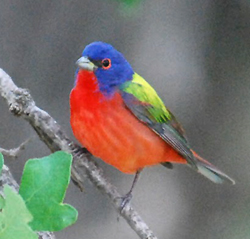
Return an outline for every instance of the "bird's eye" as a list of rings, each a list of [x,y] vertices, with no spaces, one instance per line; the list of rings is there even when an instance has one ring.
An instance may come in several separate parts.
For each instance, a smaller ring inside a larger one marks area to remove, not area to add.
[[[108,58],[106,58],[102,60],[102,68],[106,70],[110,68],[111,66],[111,60]]]

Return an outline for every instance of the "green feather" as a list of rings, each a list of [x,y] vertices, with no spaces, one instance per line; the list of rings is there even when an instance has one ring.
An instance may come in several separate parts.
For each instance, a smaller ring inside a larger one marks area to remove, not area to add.
[[[155,90],[139,75],[136,73],[134,73],[132,81],[128,81],[123,84],[121,88],[124,92],[131,94],[137,98],[141,103],[144,103],[152,117],[154,118],[156,122],[161,123],[169,121],[172,117],[171,113],[167,110],[163,102],[157,94]]]

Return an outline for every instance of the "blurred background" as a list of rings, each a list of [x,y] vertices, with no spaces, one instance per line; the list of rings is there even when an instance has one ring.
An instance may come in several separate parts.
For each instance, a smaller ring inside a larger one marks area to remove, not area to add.
[[[29,89],[38,106],[50,113],[73,140],[69,119],[69,95],[74,82],[75,61],[79,58],[85,45],[97,40],[108,42],[124,54],[135,70],[154,86],[166,104],[181,122],[186,130],[190,143],[195,150],[236,180],[236,185],[216,185],[186,167],[177,165],[171,170],[158,166],[145,169],[135,189],[132,204],[159,238],[176,239],[246,239],[250,237],[250,94],[250,2],[241,0],[190,0],[186,1],[174,0],[129,0],[59,0],[55,1],[43,0],[2,0],[0,4],[0,65],[15,81],[18,86]],[[65,201],[79,209],[79,218],[75,225],[55,234],[58,239],[74,239],[85,238],[134,239],[138,238],[123,219],[117,220],[117,214],[107,198],[103,195],[86,180],[84,193],[80,192],[71,182]],[[49,151],[26,122],[11,115],[5,102],[0,98],[0,146],[6,148],[16,147],[26,139],[33,136],[32,142],[28,144],[26,149],[16,161],[6,159],[6,163],[19,183],[23,166],[27,159],[49,155]],[[98,159],[98,164],[102,167],[110,181],[117,186],[122,194],[127,193],[134,176],[123,174]]]

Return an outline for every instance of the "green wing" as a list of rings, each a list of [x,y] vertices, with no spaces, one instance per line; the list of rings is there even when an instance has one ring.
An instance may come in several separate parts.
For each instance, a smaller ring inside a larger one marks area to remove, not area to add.
[[[174,116],[166,107],[154,89],[140,76],[136,73],[134,73],[132,81],[128,81],[122,84],[120,88],[120,91],[125,104],[138,119],[144,123],[149,127],[178,152],[187,160],[189,164],[196,168],[196,161],[187,142],[183,129]]]

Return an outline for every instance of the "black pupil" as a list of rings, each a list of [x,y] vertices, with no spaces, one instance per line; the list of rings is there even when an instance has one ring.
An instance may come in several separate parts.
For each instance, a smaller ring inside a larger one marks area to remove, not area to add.
[[[109,60],[105,59],[105,61],[104,59],[102,63],[104,67],[108,67],[109,65]]]

